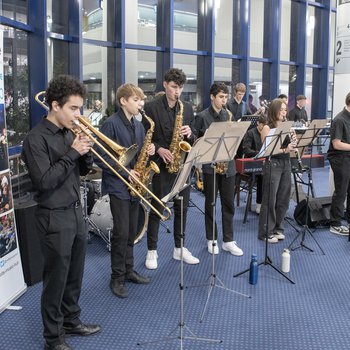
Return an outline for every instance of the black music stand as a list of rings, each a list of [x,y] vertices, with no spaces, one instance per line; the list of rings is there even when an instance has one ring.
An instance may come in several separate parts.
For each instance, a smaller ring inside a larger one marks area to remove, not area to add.
[[[218,287],[230,292],[238,294],[242,296],[250,298],[250,296],[233,290],[226,287],[222,280],[217,276],[216,271],[214,248],[215,248],[216,206],[216,174],[215,167],[216,163],[233,160],[241,141],[247,130],[251,122],[220,122],[218,123],[212,123],[205,133],[200,150],[200,154],[197,158],[196,164],[211,164],[213,171],[213,201],[212,205],[213,211],[213,231],[212,242],[213,247],[212,262],[212,269],[209,277],[208,290],[207,298],[200,320],[202,323],[209,301],[210,297],[214,287]]]
[[[166,196],[161,199],[165,204],[175,198],[181,201],[181,234],[180,247],[181,251],[180,268],[180,281],[179,285],[180,293],[180,319],[176,327],[166,336],[155,340],[136,343],[139,345],[147,345],[165,341],[170,341],[176,339],[180,339],[180,348],[183,349],[183,343],[184,339],[210,342],[215,343],[222,343],[222,340],[218,339],[203,338],[199,337],[185,324],[184,315],[184,273],[183,250],[184,233],[183,226],[183,197],[178,194],[190,185],[189,177],[200,148],[200,142],[197,142],[192,148],[187,157],[186,161],[181,168],[178,173],[171,192]],[[176,337],[175,332],[179,326],[180,335]],[[189,332],[189,336],[185,336],[185,331]]]
[[[270,132],[265,139],[264,143],[261,149],[256,158],[260,158],[265,157],[270,170],[269,177],[271,180],[271,157],[282,152],[280,150],[283,144],[285,137],[290,134],[290,130],[293,122],[287,121],[282,123],[277,128],[269,130]],[[258,262],[258,266],[267,265],[271,267],[294,285],[296,283],[292,280],[281,271],[277,267],[273,265],[272,261],[268,255],[268,229],[269,217],[267,214],[267,219],[265,235],[265,253],[264,260],[259,263]],[[234,275],[234,277],[239,276],[249,271],[249,268]],[[269,181],[268,190],[268,203],[270,202],[270,198],[271,192],[270,187],[270,183]]]
[[[323,130],[327,123],[327,120],[323,119],[318,120],[313,120],[306,131],[300,137],[297,144],[296,148],[303,151],[306,147],[310,147],[311,151],[309,161],[309,166],[307,170],[308,176],[306,199],[306,205],[305,222],[301,231],[300,230],[293,240],[287,248],[293,251],[300,248],[304,248],[312,253],[314,250],[304,244],[306,233],[309,233],[312,238],[315,242],[323,254],[324,256],[325,253],[314,236],[308,225],[309,209],[310,188],[312,191],[312,179],[311,175],[312,163],[313,147],[318,145],[313,145],[314,141],[321,131]],[[299,246],[292,248],[293,243],[301,236],[301,240]],[[303,170],[303,166],[300,159],[299,161],[299,165]],[[300,158],[303,153],[298,151]]]

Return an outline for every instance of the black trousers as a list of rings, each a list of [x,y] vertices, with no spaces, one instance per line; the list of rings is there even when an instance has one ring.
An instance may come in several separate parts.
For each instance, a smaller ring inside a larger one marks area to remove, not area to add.
[[[268,224],[267,231],[267,235],[270,236],[278,231],[283,232],[284,230],[284,218],[288,209],[289,205],[291,189],[291,166],[289,158],[283,159],[276,159],[272,158],[270,164],[266,161],[263,167],[263,194],[259,219],[259,225],[258,238],[264,239],[266,235],[266,227]]]
[[[215,193],[214,197],[214,181],[213,174],[204,173],[203,176],[204,191],[205,197],[205,221],[206,237],[209,241],[213,239],[213,204],[216,201],[218,190],[220,194],[222,219],[223,239],[224,242],[229,242],[233,241],[233,219],[235,210],[234,203],[235,180],[235,176],[226,177],[226,175],[221,175],[215,174],[216,178],[215,180],[216,184]],[[215,241],[217,238],[217,226],[215,220]]]
[[[257,185],[256,194],[256,202],[257,204],[261,204],[262,200],[263,190],[263,176],[261,175],[256,175],[256,181]]]
[[[41,311],[44,328],[44,337],[47,343],[52,345],[56,345],[64,340],[64,334],[62,326],[74,326],[80,323],[79,317],[81,310],[78,303],[80,295],[83,275],[87,238],[82,212],[82,207],[63,210],[49,210],[38,206],[36,213],[37,223],[37,229],[41,239],[44,260],[43,281],[43,289],[41,299]]]
[[[176,178],[176,174],[169,174],[164,166],[160,165],[160,173],[155,175],[152,182],[152,192],[160,199],[162,198],[170,192]],[[156,250],[157,248],[158,235],[160,219],[158,215],[151,210],[150,212],[147,233],[147,242],[148,250]],[[176,249],[181,247],[181,201],[174,198],[174,223],[173,232],[175,245]],[[188,187],[178,194],[183,197],[183,229],[185,233],[187,216],[187,211],[190,195],[190,185]],[[158,211],[162,212],[161,206],[152,198],[152,204]]]
[[[137,230],[139,207],[139,201],[122,200],[110,194],[110,206],[113,219],[113,235],[111,245],[111,279],[115,280],[124,281],[125,275],[133,270],[134,263],[133,252],[134,242]]]
[[[337,156],[333,156],[329,158],[330,163],[332,170],[334,174],[334,187],[335,187],[332,199],[330,214],[331,225],[340,227],[344,212],[344,202],[347,196],[346,218],[349,224],[350,222],[350,156],[339,155]]]

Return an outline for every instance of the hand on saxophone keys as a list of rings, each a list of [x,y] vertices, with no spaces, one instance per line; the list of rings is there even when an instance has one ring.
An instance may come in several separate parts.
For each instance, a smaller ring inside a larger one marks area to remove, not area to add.
[[[157,152],[160,157],[161,157],[165,164],[172,163],[173,161],[173,156],[169,149],[168,149],[161,147],[160,147]]]
[[[155,153],[155,147],[153,143],[151,144],[150,144],[148,148],[147,153],[149,156],[153,156]]]
[[[140,180],[140,174],[134,170],[132,170],[134,169],[130,170],[130,174],[128,178],[129,182],[134,184],[137,183],[135,179],[136,178],[138,180]]]
[[[192,133],[192,132],[191,128],[187,125],[183,125],[180,130],[181,135],[187,137],[187,138],[191,137]]]

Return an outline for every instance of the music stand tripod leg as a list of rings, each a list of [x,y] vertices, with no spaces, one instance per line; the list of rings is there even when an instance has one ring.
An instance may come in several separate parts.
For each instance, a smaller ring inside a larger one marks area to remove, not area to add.
[[[185,325],[184,314],[184,272],[183,249],[184,236],[183,223],[183,197],[178,195],[175,197],[180,201],[181,215],[181,222],[180,247],[181,251],[180,260],[180,281],[179,285],[180,295],[180,319],[178,325],[166,336],[155,340],[142,342],[138,342],[137,345],[147,345],[165,341],[170,341],[176,339],[180,339],[180,344],[182,350],[183,348],[183,341],[187,339],[192,340],[203,341],[215,343],[221,343],[224,341],[220,339],[203,338],[196,336],[194,332],[191,331],[189,327]],[[179,336],[176,336],[175,334],[178,328],[179,326]],[[186,331],[191,335],[189,336],[184,335],[185,331]]]

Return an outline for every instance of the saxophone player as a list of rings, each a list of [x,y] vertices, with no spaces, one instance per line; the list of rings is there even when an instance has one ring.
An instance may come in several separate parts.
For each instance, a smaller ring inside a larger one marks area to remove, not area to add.
[[[219,247],[217,243],[217,228],[215,223],[215,236],[213,242],[213,212],[212,203],[216,201],[217,193],[219,190],[222,210],[223,245],[222,243],[222,249],[236,256],[243,256],[243,251],[238,246],[233,237],[233,219],[235,210],[234,205],[235,175],[236,172],[234,160],[227,163],[217,163],[216,175],[216,187],[214,191],[214,180],[213,169],[210,164],[202,165],[205,200],[205,224],[208,252],[211,254],[219,254]],[[211,104],[208,108],[197,114],[196,118],[195,127],[198,133],[198,137],[203,136],[205,132],[213,122],[223,122],[233,119],[229,111],[225,109],[229,92],[228,87],[223,83],[218,82],[211,85],[210,92]]]
[[[95,163],[102,168],[102,195],[109,194],[110,203],[110,207],[113,219],[113,235],[111,243],[111,274],[110,287],[113,293],[120,298],[126,298],[128,293],[125,282],[130,282],[138,284],[148,284],[150,279],[141,275],[134,270],[133,247],[137,229],[139,206],[139,198],[131,195],[126,185],[110,171],[110,169],[96,157]],[[117,113],[110,116],[103,124],[100,131],[107,137],[118,143],[119,145],[127,147],[137,143],[139,151],[142,148],[145,137],[145,131],[142,123],[134,117],[138,114],[143,105],[144,93],[140,88],[132,84],[124,84],[117,89],[117,100],[120,107]],[[139,179],[140,174],[133,169],[136,162],[137,156],[129,163],[130,176],[126,173],[120,172],[124,177],[128,177],[129,182],[134,182],[131,176],[135,176]],[[148,155],[154,155],[154,144],[148,145]],[[104,155],[99,148],[98,150],[102,156]],[[108,162],[108,156],[104,159]]]
[[[155,159],[159,167],[160,173],[154,175],[152,185],[152,191],[158,198],[162,198],[170,192],[177,174],[168,171],[167,166],[171,165],[175,160],[173,154],[170,150],[170,146],[175,138],[180,135],[186,141],[192,144],[195,138],[191,128],[194,118],[192,107],[189,103],[184,102],[178,103],[186,81],[186,76],[181,69],[173,68],[165,73],[163,84],[165,94],[145,104],[145,111],[148,116],[153,119],[155,126],[153,137],[153,141],[155,145],[156,156]],[[150,211],[147,233],[147,244],[148,250],[145,263],[146,268],[151,269],[157,269],[158,265],[158,260],[157,247],[159,224],[160,219],[155,213]],[[174,199],[174,225],[173,230],[175,245],[173,252],[173,258],[180,261],[181,253],[180,249],[181,243],[181,201]],[[190,187],[188,187],[179,194],[183,197],[183,228],[186,229],[186,218],[190,192]],[[183,256],[184,262],[188,264],[198,264],[199,260],[191,254],[189,250],[184,247]],[[179,115],[180,106],[182,111],[182,125],[176,128],[176,120]],[[156,201],[152,200],[152,204],[159,210],[163,210]],[[144,123],[145,128],[150,127],[146,120]]]

